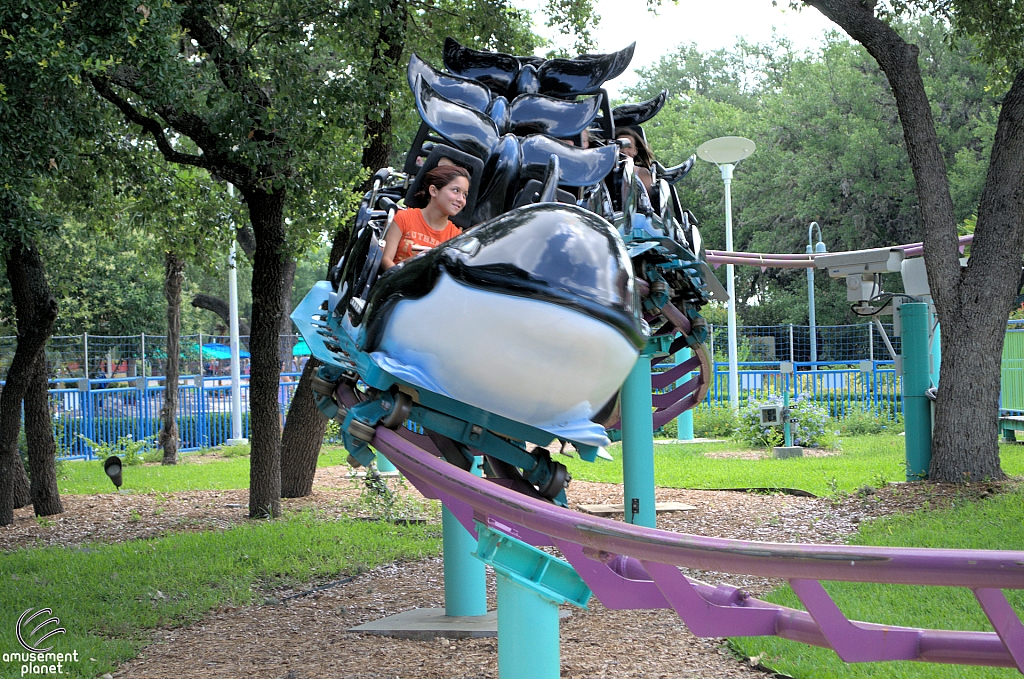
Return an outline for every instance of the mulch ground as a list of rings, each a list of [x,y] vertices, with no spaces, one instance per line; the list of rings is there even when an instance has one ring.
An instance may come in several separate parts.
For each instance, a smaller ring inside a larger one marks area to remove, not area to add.
[[[137,678],[358,679],[497,677],[496,639],[415,641],[356,634],[346,630],[359,624],[418,607],[443,608],[443,578],[440,558],[415,562],[391,564],[357,576],[349,582],[293,599],[291,590],[271,593],[265,605],[211,611],[203,620],[187,627],[155,631],[151,644],[113,676]],[[864,521],[924,507],[939,508],[959,499],[979,500],[1005,490],[1010,484],[974,484],[965,487],[928,484],[895,484],[881,489],[827,499],[737,492],[658,489],[657,500],[682,502],[696,509],[658,514],[658,528],[694,534],[775,542],[842,543]],[[766,676],[763,671],[732,655],[719,639],[700,639],[690,634],[672,611],[610,611],[593,601],[589,611],[574,610],[561,624],[562,677],[666,677],[705,678]],[[114,542],[150,538],[181,530],[218,530],[246,521],[247,490],[182,492],[170,494],[113,494],[64,497],[65,513],[38,522],[28,509],[17,510],[15,523],[0,530],[0,550],[49,545],[75,546],[88,542]],[[327,519],[358,513],[358,490],[341,467],[319,469],[312,497],[282,501],[286,512],[315,508]],[[622,485],[572,481],[569,494],[570,505],[622,503]],[[710,583],[729,582],[759,595],[780,583],[765,579],[688,570],[687,574]],[[489,575],[490,607],[494,606],[493,575]]]

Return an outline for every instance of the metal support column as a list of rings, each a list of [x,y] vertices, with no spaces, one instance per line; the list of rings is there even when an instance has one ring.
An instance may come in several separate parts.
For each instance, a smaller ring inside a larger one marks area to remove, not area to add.
[[[496,574],[498,617],[498,666],[500,679],[560,679],[560,649],[558,607],[555,603],[538,595],[509,577]],[[515,614],[503,614],[507,611],[515,611]]]
[[[916,481],[927,477],[931,456],[931,405],[924,392],[930,387],[929,323],[930,317],[928,305],[924,303],[905,303],[900,308],[902,327],[902,342],[903,392],[905,425],[906,475],[907,481]]]
[[[567,603],[586,609],[592,592],[569,564],[538,549],[502,533],[493,531],[478,523],[479,540],[475,555],[481,562],[492,566],[496,574],[498,622],[498,657],[499,679],[560,679],[559,604]]]
[[[447,508],[442,507],[443,544],[443,558],[445,597],[445,614],[450,617],[459,616],[481,616],[487,614],[486,597],[486,573],[485,564],[472,555],[477,547],[477,541]],[[477,457],[474,462],[472,470],[478,476],[482,476],[482,458]],[[378,470],[381,460],[386,459],[378,453]]]
[[[620,398],[625,520],[629,523],[655,528],[654,458],[652,404],[651,359],[647,353],[641,353],[623,385]]]
[[[694,439],[693,414],[693,409],[691,408],[680,414],[677,418],[677,439],[682,440],[689,441]],[[676,353],[676,363],[683,363],[691,357],[692,353],[689,348],[685,348]],[[690,379],[693,373],[689,373],[681,378],[677,383],[683,383]]]
[[[376,467],[379,472],[394,472],[398,470],[383,454],[378,451],[376,453]]]

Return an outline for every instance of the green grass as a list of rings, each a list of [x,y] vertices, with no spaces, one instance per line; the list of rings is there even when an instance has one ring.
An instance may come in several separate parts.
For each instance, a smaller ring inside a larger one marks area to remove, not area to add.
[[[139,492],[172,492],[211,489],[241,489],[249,487],[249,456],[239,456],[233,450],[228,453],[234,456],[215,461],[198,464],[189,462],[190,454],[182,454],[180,465],[166,466],[156,464],[123,467],[123,490]],[[115,488],[105,474],[100,460],[86,461],[68,461],[61,463],[58,473],[58,486],[61,494],[91,494],[112,492]],[[343,448],[325,447],[318,459],[318,467],[335,466],[343,463],[347,455]]]
[[[754,450],[747,445],[731,441],[722,443],[672,445],[656,444],[655,449],[655,485],[662,487],[713,489],[720,488],[797,488],[822,496],[840,492],[852,492],[866,485],[878,487],[890,481],[905,480],[904,453],[904,437],[892,434],[880,434],[845,438],[842,445],[842,454],[836,456],[748,460],[733,458],[706,458],[704,452]],[[610,483],[622,483],[621,444],[616,444],[608,448],[615,460],[589,463],[576,459],[557,458],[569,468],[574,479]],[[1010,475],[1024,475],[1024,445],[1004,444],[1001,448],[1003,468]]]
[[[1024,488],[988,500],[961,504],[944,510],[901,515],[865,526],[851,543],[863,545],[973,549],[1024,549]],[[962,588],[924,587],[832,582],[825,585],[838,605],[850,619],[888,624],[938,629],[993,631],[970,591]],[[845,664],[833,652],[772,637],[731,639],[734,649],[746,657],[762,655],[761,662],[777,671],[797,678],[834,679],[892,678],[979,679],[1020,677],[1019,672],[1010,669],[954,666],[904,662]],[[766,599],[795,608],[803,608],[787,586],[770,594]],[[1024,608],[1024,592],[1007,590],[1008,599],[1019,612]]]
[[[75,549],[58,548],[26,549],[0,555],[0,610],[6,612],[0,630],[0,649],[7,653],[19,649],[14,630],[16,618],[24,609],[50,607],[68,634],[51,637],[55,652],[78,651],[79,662],[65,665],[64,676],[92,678],[115,670],[116,665],[134,656],[148,640],[150,630],[189,624],[218,606],[273,603],[271,589],[359,573],[385,563],[436,555],[441,550],[438,526],[398,527],[387,523],[322,520],[311,512],[272,522],[254,522],[221,532],[181,533],[158,539],[111,545],[95,544]],[[0,663],[0,678],[21,676],[19,663]]]

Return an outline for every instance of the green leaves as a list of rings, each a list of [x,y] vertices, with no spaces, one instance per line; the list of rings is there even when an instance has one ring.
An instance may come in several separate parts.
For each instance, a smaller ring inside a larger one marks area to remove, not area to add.
[[[833,33],[816,53],[797,54],[784,40],[759,46],[740,41],[733,49],[704,53],[690,43],[643,73],[639,85],[628,92],[632,100],[648,97],[666,88],[673,100],[644,128],[659,160],[667,166],[681,162],[703,142],[719,136],[738,135],[755,140],[758,151],[737,166],[732,186],[735,248],[748,251],[804,253],[809,222],[819,221],[829,250],[858,249],[920,240],[920,226],[915,189],[894,100],[887,82],[866,50]],[[1002,89],[989,87],[987,68],[971,60],[972,46],[962,42],[950,47],[948,30],[936,19],[922,17],[899,28],[921,47],[921,64],[950,178],[957,220],[962,221],[976,211],[985,178]],[[807,285],[805,272],[737,268],[742,316],[747,324],[805,323],[807,318]],[[711,248],[724,248],[724,192],[718,169],[701,161],[678,187],[682,203],[696,214]],[[816,289],[820,323],[851,323],[841,290],[821,276]]]

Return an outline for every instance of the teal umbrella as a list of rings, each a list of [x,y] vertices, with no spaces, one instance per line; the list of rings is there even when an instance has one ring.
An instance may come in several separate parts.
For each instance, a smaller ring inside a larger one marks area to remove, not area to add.
[[[230,360],[231,356],[230,346],[218,343],[207,343],[202,346],[203,359]],[[249,358],[251,353],[241,348],[239,350],[239,358]]]
[[[294,346],[292,352],[293,356],[311,356],[311,352],[308,346],[304,340],[299,340]]]

